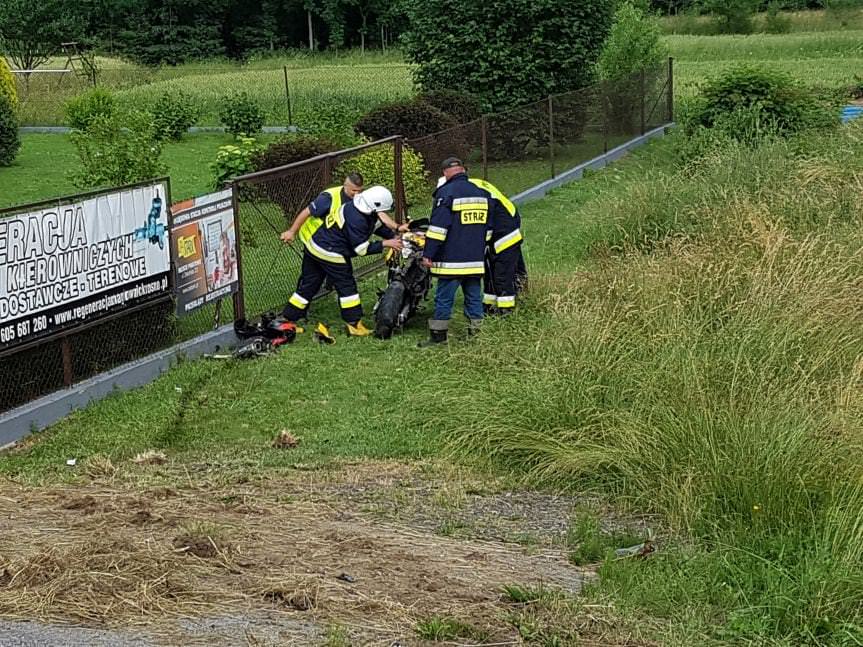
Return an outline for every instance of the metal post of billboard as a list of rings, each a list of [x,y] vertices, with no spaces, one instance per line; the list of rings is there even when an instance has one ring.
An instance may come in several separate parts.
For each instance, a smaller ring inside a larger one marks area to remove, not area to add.
[[[238,290],[233,294],[234,317],[235,321],[240,322],[245,322],[246,317],[244,297],[244,292],[245,288],[243,274],[241,226],[239,207],[239,193],[240,187],[238,181],[234,180],[230,184],[232,195],[232,206],[234,214],[234,223],[236,242],[237,270]]]

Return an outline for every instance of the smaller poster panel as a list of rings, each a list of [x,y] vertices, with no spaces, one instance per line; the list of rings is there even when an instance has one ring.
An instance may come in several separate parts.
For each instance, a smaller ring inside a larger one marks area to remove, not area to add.
[[[212,302],[237,292],[239,284],[238,279],[236,233],[231,190],[210,194],[177,204],[172,207],[173,225],[171,233],[171,243],[175,272],[176,310],[178,316],[183,317]]]

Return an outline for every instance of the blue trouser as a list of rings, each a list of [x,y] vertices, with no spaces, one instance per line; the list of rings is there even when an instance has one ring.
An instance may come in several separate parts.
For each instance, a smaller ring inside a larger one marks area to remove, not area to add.
[[[438,277],[435,298],[435,320],[450,320],[457,289],[461,286],[464,297],[464,314],[469,319],[478,320],[483,318],[481,276],[462,276],[458,277]]]

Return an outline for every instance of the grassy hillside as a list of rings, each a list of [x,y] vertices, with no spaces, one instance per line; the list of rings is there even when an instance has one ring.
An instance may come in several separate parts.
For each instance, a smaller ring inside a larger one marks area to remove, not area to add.
[[[150,70],[110,58],[99,59],[101,85],[117,90],[121,101],[136,107],[150,106],[163,92],[185,91],[194,97],[201,113],[199,125],[217,125],[222,97],[235,91],[248,91],[267,110],[267,124],[284,126],[289,120],[283,67],[287,67],[294,123],[307,128],[339,122],[353,123],[359,115],[377,104],[411,95],[414,91],[410,70],[396,49],[383,54],[374,51],[363,55],[353,51],[310,55],[304,52],[253,60],[242,64],[220,60]],[[793,74],[810,83],[835,87],[851,85],[863,67],[863,11],[849,21],[828,19],[820,12],[804,12],[793,18],[799,29],[790,34],[755,34],[747,36],[714,36],[692,29],[697,35],[687,35],[687,29],[668,29],[680,35],[666,36],[671,52],[677,61],[679,95],[691,93],[694,85],[706,77],[741,61],[765,63]],[[21,107],[23,124],[63,124],[63,103],[87,86],[81,79],[34,76],[20,94],[28,98]],[[64,61],[53,61],[49,66],[62,67]]]
[[[466,343],[458,326],[451,348],[422,352],[413,347],[424,334],[422,321],[391,343],[340,338],[335,347],[321,347],[304,338],[272,359],[238,363],[200,362],[182,365],[148,388],[107,400],[69,418],[26,450],[1,459],[0,470],[21,478],[63,478],[65,458],[104,454],[119,461],[147,448],[161,448],[180,461],[205,461],[227,471],[249,472],[328,462],[336,457],[415,458],[447,454],[459,461],[475,459],[544,486],[595,493],[615,508],[653,515],[661,550],[651,561],[608,561],[589,596],[603,604],[611,599],[630,624],[676,645],[697,641],[851,645],[863,639],[863,357],[863,303],[859,287],[863,269],[863,212],[859,198],[863,173],[863,124],[829,135],[711,152],[703,157],[682,161],[673,138],[524,210],[533,290],[515,317],[489,323],[479,339]],[[269,448],[269,438],[284,427],[303,437],[302,446],[289,455]],[[336,321],[335,305],[318,304],[315,317]],[[364,302],[371,302],[376,279],[363,284]]]
[[[601,587],[628,607],[681,623],[695,635],[738,641],[780,639],[786,644],[858,645],[863,635],[863,471],[863,317],[859,277],[863,276],[863,209],[858,198],[863,174],[863,128],[859,125],[832,136],[718,152],[618,191],[593,205],[606,232],[586,272],[558,271],[535,282],[535,310],[507,323],[507,343],[485,336],[470,353],[453,357],[440,400],[449,414],[445,423],[452,446],[525,473],[542,483],[598,492],[624,508],[659,514],[671,535],[663,544],[664,554],[649,564],[607,562]],[[457,387],[469,370],[472,393]],[[478,406],[473,392],[483,393],[488,404]]]
[[[863,78],[863,31],[814,32],[777,35],[766,34],[714,36],[692,35],[674,35],[665,37],[676,62],[676,89],[678,96],[691,95],[700,82],[734,65],[745,63],[759,64],[788,73],[807,84],[833,88],[848,87]]]
[[[778,13],[778,20],[773,18],[773,27],[780,23],[789,33],[835,31],[846,29],[863,29],[863,8],[837,8],[830,10],[783,11]],[[662,17],[662,24],[665,31],[672,34],[691,34],[710,35],[716,32],[716,19],[707,15],[679,14],[681,15]],[[770,31],[771,22],[768,18],[768,11],[753,15],[753,25],[756,32]]]

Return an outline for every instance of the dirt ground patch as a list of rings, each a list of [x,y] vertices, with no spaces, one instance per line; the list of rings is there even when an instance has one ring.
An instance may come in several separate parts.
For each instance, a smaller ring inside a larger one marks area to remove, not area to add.
[[[153,645],[328,644],[335,626],[355,645],[425,645],[416,635],[417,622],[430,617],[458,617],[483,630],[486,643],[520,644],[517,633],[505,620],[508,609],[500,594],[504,585],[518,583],[576,593],[590,573],[572,566],[554,540],[574,502],[537,493],[506,493],[492,484],[447,478],[442,483],[421,467],[396,464],[360,464],[329,471],[296,471],[257,480],[215,478],[212,466],[160,467],[144,467],[130,463],[108,479],[85,478],[70,486],[31,487],[0,481],[0,617],[142,632]],[[469,519],[457,534],[441,531],[448,517]],[[509,541],[513,533],[529,533],[538,539],[530,545]],[[506,517],[503,531],[488,520]]]

